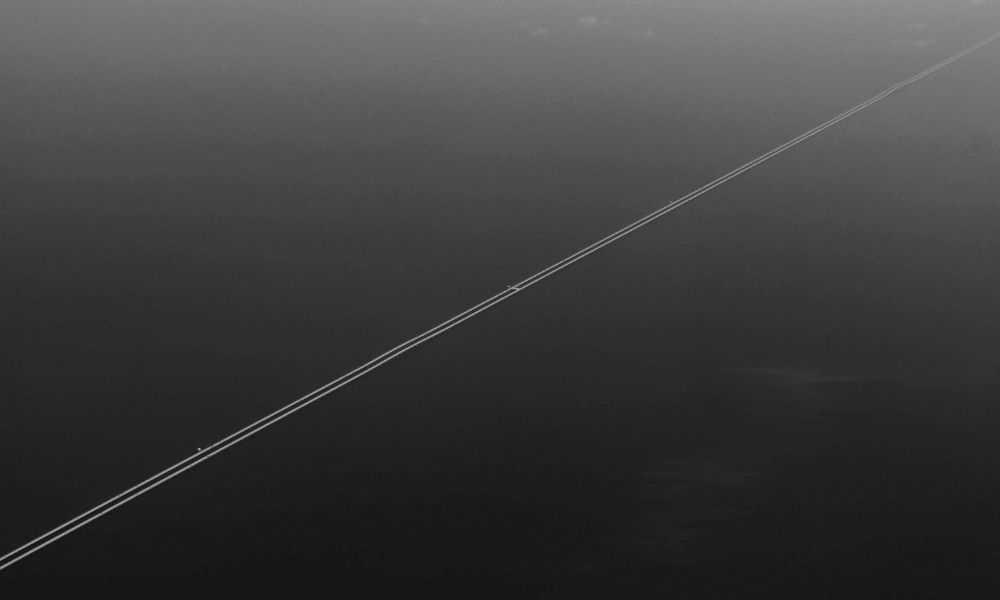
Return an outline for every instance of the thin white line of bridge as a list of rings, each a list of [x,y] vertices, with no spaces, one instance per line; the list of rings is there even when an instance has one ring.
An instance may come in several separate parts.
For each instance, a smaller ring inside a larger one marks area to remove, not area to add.
[[[319,388],[287,404],[192,455],[187,457],[5,554],[0,557],[0,572],[119,507],[133,500],[259,432],[343,387],[399,356],[436,337],[551,276],[597,251],[763,163],[845,120],[901,89],[960,59],[1000,37],[998,33],[966,49],[953,55],[909,78],[893,85],[872,97],[706,184],[535,273],[516,284],[457,314],[372,359]]]

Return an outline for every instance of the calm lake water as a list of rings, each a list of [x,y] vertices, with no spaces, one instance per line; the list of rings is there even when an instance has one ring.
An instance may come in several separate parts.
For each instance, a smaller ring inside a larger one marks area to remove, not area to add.
[[[778,597],[996,597],[1000,544],[1000,83],[998,41],[397,361],[0,574],[0,587],[23,597],[91,590],[112,597],[265,591],[295,596],[314,589],[352,597],[726,597],[757,590]],[[997,4],[958,2],[459,2],[129,2],[39,2],[0,9],[0,150],[0,332],[3,372],[0,382],[0,552],[6,551],[390,347],[889,86],[996,32]]]

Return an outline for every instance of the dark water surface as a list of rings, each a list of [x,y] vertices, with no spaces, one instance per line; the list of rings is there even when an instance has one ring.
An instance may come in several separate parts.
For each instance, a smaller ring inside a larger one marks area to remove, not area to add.
[[[113,597],[265,591],[296,597],[313,588],[352,597],[730,597],[756,591],[779,597],[997,597],[1000,552],[1000,45],[993,44],[425,346],[9,569],[0,578],[13,599],[92,590]],[[999,8],[989,3],[679,2],[461,3],[177,2],[42,2],[2,8],[0,126],[0,322],[3,375],[0,379],[0,552],[4,552],[549,263],[995,31]]]

